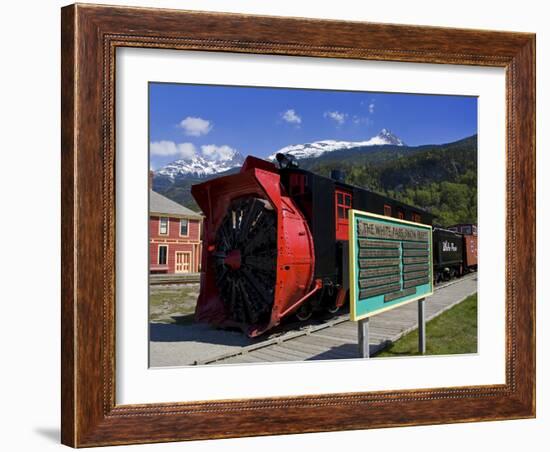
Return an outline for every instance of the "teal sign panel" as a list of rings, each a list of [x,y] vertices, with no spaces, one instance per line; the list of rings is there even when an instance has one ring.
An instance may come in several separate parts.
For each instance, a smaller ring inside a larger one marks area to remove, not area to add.
[[[350,313],[351,320],[360,320],[416,300],[427,297],[433,293],[432,226],[354,210],[350,214],[349,232]]]

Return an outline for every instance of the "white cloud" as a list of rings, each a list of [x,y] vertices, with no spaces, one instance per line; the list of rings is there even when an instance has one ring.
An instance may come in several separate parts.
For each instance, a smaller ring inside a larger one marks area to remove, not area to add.
[[[368,107],[370,115],[371,114],[373,114],[375,109],[375,105],[373,101],[372,103],[370,103]]]
[[[328,111],[324,113],[324,117],[330,119],[334,121],[339,125],[341,125],[345,122],[348,115],[345,113],[340,112],[336,111]]]
[[[213,125],[210,121],[197,117],[187,117],[179,123],[179,127],[183,129],[185,134],[191,136],[199,136],[208,134],[212,129]]]
[[[170,157],[177,159],[190,160],[196,157],[203,158],[210,161],[222,161],[231,160],[239,151],[227,145],[217,145],[211,144],[202,146],[198,149],[193,143],[176,143],[172,141],[164,140],[150,143],[150,150],[151,156]]]
[[[172,141],[160,141],[156,142],[150,142],[150,151],[151,155],[166,156],[172,156],[177,154],[177,148],[176,144]]]
[[[365,117],[353,116],[353,118],[352,120],[355,125],[360,125],[371,126],[374,122],[373,120],[367,117]]]
[[[195,146],[191,143],[181,143],[179,144],[178,145],[178,149],[180,158],[185,159],[189,159],[193,158],[196,154],[196,150]]]
[[[300,116],[296,114],[295,110],[294,109],[290,109],[288,110],[282,114],[282,119],[289,123],[298,125],[301,124],[302,120]]]
[[[211,144],[212,145],[205,145],[201,146],[202,155],[205,159],[215,161],[221,161],[230,160],[237,152],[236,150],[227,145],[223,145],[219,146]]]
[[[184,159],[189,159],[193,158],[196,154],[196,150],[195,146],[191,143],[176,143],[172,141],[162,140],[164,141],[152,142],[150,144],[150,151],[151,155],[160,156],[171,156]]]

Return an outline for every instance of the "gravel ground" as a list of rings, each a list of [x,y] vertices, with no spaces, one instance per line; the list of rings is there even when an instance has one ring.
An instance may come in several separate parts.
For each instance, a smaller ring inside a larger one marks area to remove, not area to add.
[[[150,328],[150,366],[153,367],[189,364],[205,356],[216,355],[223,352],[249,345],[253,341],[238,331],[223,331],[217,330],[206,324],[194,323],[194,312],[200,288],[198,284],[160,285],[150,286],[149,312]],[[185,343],[185,350],[182,354],[178,347]]]
[[[149,312],[150,329],[149,354],[149,366],[154,367],[193,365],[196,360],[200,360],[227,352],[268,339],[274,335],[281,335],[281,328],[276,328],[272,332],[257,339],[251,339],[239,331],[223,330],[214,328],[207,324],[194,323],[194,312],[200,288],[200,284],[181,284],[177,285],[158,285],[150,286]],[[308,322],[300,325],[302,326],[317,322],[315,318]]]
[[[241,332],[217,330],[206,324],[190,324],[186,325],[150,323],[149,362],[150,367],[157,367],[191,365],[197,360],[203,359],[207,356],[215,356],[230,351],[237,350],[246,345],[249,345],[254,342]]]
[[[196,283],[197,284],[161,285],[150,286],[149,311],[149,320],[154,323],[169,324],[187,324],[192,323],[196,304],[200,289],[200,285]]]
[[[198,284],[175,286],[157,286],[151,289],[149,363],[151,367],[185,366],[192,365],[197,361],[215,357],[225,353],[235,351],[242,347],[266,340],[283,332],[285,328],[280,331],[275,330],[256,339],[251,339],[239,331],[232,331],[216,329],[209,325],[193,323],[193,314],[198,294]],[[436,310],[440,313],[447,307],[462,299],[477,289],[477,282],[470,277],[454,284],[436,291],[434,295],[429,298],[429,304],[435,307],[441,303]],[[377,316],[374,323],[383,321],[387,317],[395,317],[395,322],[400,323],[407,307],[403,307]],[[416,323],[416,309],[413,311],[411,325]],[[298,325],[286,325],[287,330],[291,330]],[[313,320],[307,323],[313,323],[318,320]],[[259,356],[258,362],[263,362]],[[351,341],[356,344],[356,339]],[[230,362],[239,362],[234,360]]]

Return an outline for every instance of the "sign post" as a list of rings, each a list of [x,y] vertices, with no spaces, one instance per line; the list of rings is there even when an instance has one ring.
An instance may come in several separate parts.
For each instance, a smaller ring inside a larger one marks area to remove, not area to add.
[[[349,254],[350,294],[350,317],[352,321],[358,321],[358,331],[360,355],[365,358],[369,357],[368,334],[368,319],[374,315],[393,309],[418,299],[419,341],[419,352],[425,354],[425,298],[433,293],[432,226],[355,210],[351,210],[349,226],[350,250]]]
[[[423,355],[426,353],[426,342],[425,333],[426,335],[425,326],[425,298],[421,298],[418,302],[418,343],[419,353]]]
[[[369,341],[369,317],[358,321],[358,340],[360,356],[363,358],[370,358]]]

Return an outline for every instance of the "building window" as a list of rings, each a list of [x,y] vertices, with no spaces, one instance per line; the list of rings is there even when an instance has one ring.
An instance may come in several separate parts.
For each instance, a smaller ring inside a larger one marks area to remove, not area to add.
[[[412,221],[415,222],[420,223],[421,221],[421,217],[419,213],[413,212],[412,217]]]
[[[160,245],[158,248],[158,264],[161,265],[166,265],[167,263],[167,249],[168,247],[164,245]]]
[[[337,191],[336,193],[336,197],[337,217],[341,219],[347,219],[349,215],[349,211],[351,208],[351,195],[343,192]]]
[[[384,215],[390,217],[392,216],[392,209],[390,205],[385,204],[384,207]]]
[[[188,236],[188,225],[189,227],[188,219],[180,219],[180,236]]]
[[[160,217],[159,226],[159,235],[168,235],[169,222],[167,217]]]
[[[404,214],[402,210],[398,210],[397,213],[397,218],[400,219],[404,219]]]

